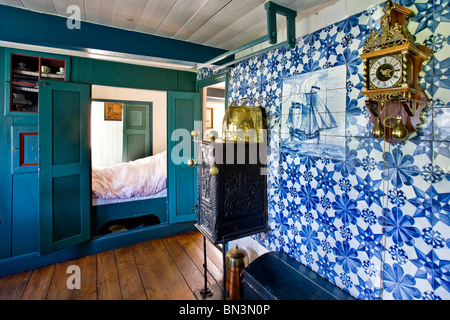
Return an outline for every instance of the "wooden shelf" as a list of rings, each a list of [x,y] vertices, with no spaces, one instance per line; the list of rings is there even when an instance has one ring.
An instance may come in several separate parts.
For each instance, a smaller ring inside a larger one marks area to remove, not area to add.
[[[7,87],[9,94],[10,104],[7,114],[12,115],[18,113],[22,115],[38,113],[39,109],[38,105],[39,97],[39,92],[38,79],[44,79],[62,81],[66,81],[66,73],[67,61],[63,59],[35,56],[18,53],[11,53],[10,68],[7,72],[10,74],[10,83]],[[43,69],[50,72],[42,72]],[[17,101],[24,102],[19,104]]]

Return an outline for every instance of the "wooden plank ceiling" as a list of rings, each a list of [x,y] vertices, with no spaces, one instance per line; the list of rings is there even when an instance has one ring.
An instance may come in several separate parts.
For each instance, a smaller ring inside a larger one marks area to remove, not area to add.
[[[5,4],[35,11],[67,17],[72,14],[66,12],[69,5],[77,5],[81,10],[81,20],[131,30],[187,41],[223,49],[230,50],[263,36],[267,34],[266,12],[263,6],[268,0],[0,0],[0,4]],[[297,21],[337,2],[337,0],[274,0],[273,2],[297,11]],[[285,28],[285,19],[281,16],[277,21],[278,30]]]

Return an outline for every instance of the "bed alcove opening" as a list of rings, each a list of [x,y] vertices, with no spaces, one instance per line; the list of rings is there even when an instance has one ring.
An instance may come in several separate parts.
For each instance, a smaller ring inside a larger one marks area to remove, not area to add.
[[[155,189],[159,190],[162,186],[164,173],[168,169],[162,170],[161,166],[165,163],[167,111],[167,91],[161,91],[127,88],[92,85],[91,121],[91,174],[93,179],[95,169],[103,168],[107,169],[117,165],[128,168],[128,164],[140,172],[152,172],[144,170],[149,165],[156,167],[154,174],[158,176]],[[97,198],[92,191],[91,210],[91,237],[96,238],[127,230],[147,229],[153,226],[168,222],[166,207],[167,203],[167,194],[164,189],[155,194],[139,196],[123,199],[109,199]],[[141,136],[146,137],[138,141],[143,152],[135,152],[130,156],[126,151],[128,145],[135,145],[136,141],[127,139],[133,136]],[[104,171],[105,174],[118,173],[124,174],[121,170]],[[118,108],[111,110],[107,108],[106,103],[112,104]],[[108,111],[114,111],[112,118],[106,116]],[[141,187],[143,180],[136,184]],[[139,195],[137,191],[131,193]]]

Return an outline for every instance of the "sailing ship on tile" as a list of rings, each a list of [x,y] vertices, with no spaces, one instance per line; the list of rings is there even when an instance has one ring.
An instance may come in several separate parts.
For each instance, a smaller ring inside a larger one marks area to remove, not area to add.
[[[303,94],[304,100],[301,102],[292,101],[286,123],[288,130],[289,128],[290,142],[312,140],[311,142],[319,142],[321,131],[336,128],[337,124],[333,116],[324,102],[318,94],[320,87],[312,85],[310,91]]]

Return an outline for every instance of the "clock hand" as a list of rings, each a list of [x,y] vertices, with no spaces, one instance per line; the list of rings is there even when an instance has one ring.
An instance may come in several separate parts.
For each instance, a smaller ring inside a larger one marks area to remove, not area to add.
[[[399,69],[388,69],[390,68],[381,70],[380,71],[384,76],[389,77],[391,76],[391,72],[400,71]]]

